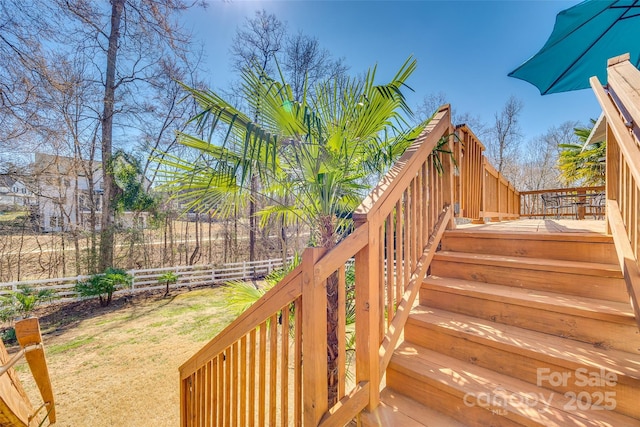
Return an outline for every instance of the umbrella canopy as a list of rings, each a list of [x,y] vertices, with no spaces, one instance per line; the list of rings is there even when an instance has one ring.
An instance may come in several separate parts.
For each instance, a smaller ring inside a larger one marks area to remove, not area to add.
[[[606,81],[606,68],[608,59],[625,53],[630,53],[630,60],[637,68],[640,63],[640,0],[588,0],[558,13],[552,34],[539,52],[509,74],[509,76],[524,80],[536,86],[542,95],[581,89],[589,88],[589,78],[595,75],[602,81]]]

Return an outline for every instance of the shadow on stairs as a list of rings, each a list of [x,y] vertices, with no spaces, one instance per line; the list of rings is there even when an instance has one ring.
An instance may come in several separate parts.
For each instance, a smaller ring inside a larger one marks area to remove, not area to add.
[[[640,426],[640,337],[610,236],[592,233],[534,234],[463,230],[445,232],[441,251],[436,254],[430,272],[420,291],[419,305],[414,307],[405,328],[404,341],[396,349],[386,372],[386,388],[382,393],[382,404],[372,413],[362,414],[362,425],[415,426]]]

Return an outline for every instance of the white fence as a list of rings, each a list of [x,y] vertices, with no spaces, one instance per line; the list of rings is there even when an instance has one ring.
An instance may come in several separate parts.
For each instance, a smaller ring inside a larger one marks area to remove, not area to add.
[[[113,294],[128,294],[150,290],[166,289],[166,283],[159,281],[160,277],[167,272],[174,272],[178,278],[176,283],[170,285],[170,289],[184,287],[192,287],[222,283],[234,280],[249,280],[262,278],[272,271],[281,268],[283,263],[281,258],[277,259],[262,260],[250,262],[227,263],[220,266],[212,265],[201,265],[169,267],[135,270],[127,271],[133,278],[131,287],[121,289]],[[4,295],[12,291],[17,291],[22,286],[29,286],[35,290],[48,289],[54,291],[54,298],[51,302],[60,302],[77,300],[81,299],[74,288],[77,282],[86,280],[91,276],[76,276],[72,277],[0,283],[0,295]],[[288,257],[287,262],[291,261],[292,257]]]

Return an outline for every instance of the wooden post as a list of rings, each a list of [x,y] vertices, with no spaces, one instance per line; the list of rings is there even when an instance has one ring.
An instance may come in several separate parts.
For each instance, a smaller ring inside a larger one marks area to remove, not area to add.
[[[328,411],[327,355],[327,337],[326,333],[327,313],[326,279],[321,281],[315,279],[315,264],[326,251],[321,248],[308,248],[303,252],[302,261],[302,299],[303,311],[302,334],[302,344],[304,357],[303,364],[303,409],[305,426],[317,426],[323,415]]]
[[[379,393],[380,384],[379,365],[379,324],[380,310],[378,294],[379,290],[379,251],[380,222],[377,217],[369,221],[367,245],[355,255],[356,317],[356,383],[370,382],[367,410],[372,411],[378,406],[380,398]],[[360,226],[363,222],[356,220],[356,227]]]

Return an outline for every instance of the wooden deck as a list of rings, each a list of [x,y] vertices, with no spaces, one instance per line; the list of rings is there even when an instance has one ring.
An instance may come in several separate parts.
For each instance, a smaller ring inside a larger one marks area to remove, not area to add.
[[[504,221],[500,222],[481,224],[465,224],[457,225],[458,229],[478,231],[503,232],[519,232],[542,233],[593,233],[606,234],[606,225],[604,220],[576,220],[562,219],[558,220],[552,219],[522,219],[520,220]]]

